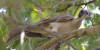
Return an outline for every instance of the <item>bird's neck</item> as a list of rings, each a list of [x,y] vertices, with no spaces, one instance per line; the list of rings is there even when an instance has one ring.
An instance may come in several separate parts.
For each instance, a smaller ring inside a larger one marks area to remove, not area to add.
[[[83,17],[77,18],[76,23],[77,26],[79,27],[80,27],[82,22],[86,17],[85,17],[81,16]],[[77,24],[78,24],[79,25],[77,25]]]
[[[78,18],[80,17],[77,18],[78,22],[82,22],[86,17],[82,16],[83,17]]]

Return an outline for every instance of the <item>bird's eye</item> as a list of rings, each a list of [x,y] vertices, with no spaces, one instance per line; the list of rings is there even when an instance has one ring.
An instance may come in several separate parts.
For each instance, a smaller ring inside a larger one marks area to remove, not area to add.
[[[84,10],[81,10],[79,13],[79,18],[84,14]]]
[[[84,10],[81,10],[80,13],[83,14],[84,12]]]

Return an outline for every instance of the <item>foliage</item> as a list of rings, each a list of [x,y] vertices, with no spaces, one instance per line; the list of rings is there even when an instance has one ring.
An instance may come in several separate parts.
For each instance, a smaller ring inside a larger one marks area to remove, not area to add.
[[[98,6],[99,8],[97,9],[100,9],[100,0],[96,1],[98,2],[93,2],[89,4],[85,5],[80,5],[82,6],[78,8],[78,6],[75,6],[75,4],[79,4],[79,2],[80,1],[76,2],[73,0],[65,0],[67,1],[61,4],[57,7],[53,9],[52,8],[60,2],[63,0],[0,0],[0,8],[2,8],[6,9],[6,14],[10,16],[8,17],[10,17],[20,22],[30,24],[34,24],[34,23],[39,21],[41,20],[41,16],[38,12],[39,8],[40,5],[41,7],[42,14],[43,18],[42,16],[43,20],[45,18],[47,18],[59,15],[64,13],[72,15],[75,14],[75,17],[78,16],[79,11],[82,9],[81,7],[85,7],[86,6],[88,11],[90,12],[90,18],[87,18],[83,24],[84,24],[84,28],[92,27],[96,25],[100,25],[100,17],[99,17],[100,15],[91,11],[95,10]],[[0,15],[1,19],[0,17],[0,41],[1,39],[0,44],[0,49],[3,50],[7,49],[10,50],[12,49],[21,50],[20,41],[21,40],[17,40],[9,44],[5,44],[5,43],[7,39],[8,31],[13,27],[18,26],[22,26],[18,24],[16,25],[13,24],[8,22],[6,19],[5,17],[4,19],[3,13],[5,12],[1,12]],[[99,41],[100,41],[99,37],[100,39],[100,36],[98,35],[93,35],[91,36],[78,38],[74,38],[70,40],[72,45],[78,49],[81,50],[89,50],[95,48],[100,47]],[[24,45],[24,50],[31,50],[35,49],[48,41],[50,40],[46,39],[47,40],[32,38],[34,39],[25,38]],[[66,50],[65,46],[68,46],[64,44],[66,43],[63,43],[61,46],[61,50]],[[82,0],[81,3],[86,3],[92,0]],[[74,5],[72,6],[68,7],[68,9],[65,8],[70,5]],[[40,41],[42,42],[37,42]],[[76,10],[76,14],[75,12]],[[71,3],[68,3],[69,2]],[[76,3],[73,3],[74,2]],[[42,40],[44,41],[41,41]],[[86,46],[83,46],[84,45]]]

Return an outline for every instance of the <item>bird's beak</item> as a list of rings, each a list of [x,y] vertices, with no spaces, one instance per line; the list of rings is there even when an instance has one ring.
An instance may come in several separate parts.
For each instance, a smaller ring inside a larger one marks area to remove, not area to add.
[[[84,14],[86,17],[89,17],[89,12],[85,11]]]

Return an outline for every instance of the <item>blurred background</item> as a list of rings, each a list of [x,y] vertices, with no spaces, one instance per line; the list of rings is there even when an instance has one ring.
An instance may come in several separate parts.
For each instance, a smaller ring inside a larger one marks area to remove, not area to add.
[[[14,21],[8,18],[4,17],[4,13],[5,14],[9,17],[12,18],[17,21],[21,23],[32,24],[34,25],[36,22],[40,21],[40,20],[45,18],[46,19],[50,17],[52,17],[63,14],[67,14],[72,15],[76,18],[77,17],[80,10],[83,9],[88,10],[89,12],[89,18],[85,19],[82,23],[81,27],[79,29],[91,27],[98,25],[100,25],[100,0],[0,0],[0,50],[21,50],[20,41],[19,39],[11,43],[7,44],[5,44],[6,41],[8,37],[8,31],[12,28],[18,26],[22,26],[22,24],[21,24],[16,23],[15,25]],[[99,48],[100,46],[100,34],[96,35],[93,35],[85,37],[77,38],[75,38],[71,39],[71,44],[79,50],[90,50],[94,48]],[[31,50],[35,49],[48,41],[49,41],[48,39],[44,39],[30,38],[26,38],[25,36],[24,44],[23,48],[25,49],[23,50]],[[60,50],[65,50],[69,47],[64,43],[60,46]],[[70,50],[73,50],[71,47]],[[42,19],[41,17],[42,15]]]

